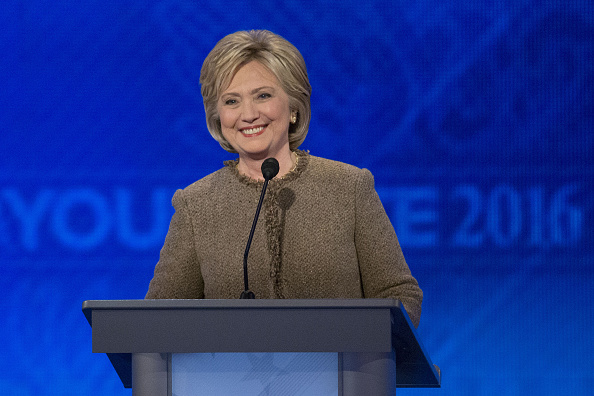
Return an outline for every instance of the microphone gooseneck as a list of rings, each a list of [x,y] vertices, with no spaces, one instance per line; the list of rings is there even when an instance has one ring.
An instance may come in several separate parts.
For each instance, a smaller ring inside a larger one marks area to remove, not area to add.
[[[265,159],[261,167],[262,174],[264,178],[264,183],[259,200],[246,247],[243,259],[244,283],[244,290],[241,294],[240,299],[255,299],[254,293],[249,289],[248,280],[248,275],[247,262],[250,248],[257,222],[267,187],[269,181],[277,175],[279,171],[279,162],[273,157]]]

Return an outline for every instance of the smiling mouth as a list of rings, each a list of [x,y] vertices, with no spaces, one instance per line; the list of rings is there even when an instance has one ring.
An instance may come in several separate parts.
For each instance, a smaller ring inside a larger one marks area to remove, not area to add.
[[[250,128],[242,129],[240,131],[243,135],[248,136],[257,136],[261,134],[264,130],[266,128],[265,124],[264,126],[259,126]]]

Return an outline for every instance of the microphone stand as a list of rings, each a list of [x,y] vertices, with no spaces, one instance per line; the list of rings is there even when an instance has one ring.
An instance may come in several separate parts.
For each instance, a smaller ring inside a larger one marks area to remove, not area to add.
[[[240,299],[255,299],[255,294],[249,289],[248,282],[248,273],[247,264],[248,256],[251,244],[261,208],[269,180],[270,180],[278,174],[279,166],[277,159],[271,157],[264,161],[261,167],[264,179],[264,183],[254,218],[243,258],[244,282],[244,291],[240,294]]]
[[[241,294],[240,299],[255,299],[255,294],[249,289],[248,284],[248,273],[247,266],[248,256],[251,244],[255,230],[261,208],[267,187],[269,180],[265,179],[258,204],[253,222],[244,254],[243,258],[244,280],[244,290]]]

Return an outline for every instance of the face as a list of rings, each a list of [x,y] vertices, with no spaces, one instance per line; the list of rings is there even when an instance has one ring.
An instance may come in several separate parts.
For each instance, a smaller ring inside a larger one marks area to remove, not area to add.
[[[289,105],[289,98],[280,85],[276,77],[267,68],[257,61],[252,61],[241,67],[236,73],[227,89],[222,92],[217,104],[223,136],[239,154],[240,158],[258,160],[270,157],[276,157],[284,151],[289,152],[288,130],[291,116]]]

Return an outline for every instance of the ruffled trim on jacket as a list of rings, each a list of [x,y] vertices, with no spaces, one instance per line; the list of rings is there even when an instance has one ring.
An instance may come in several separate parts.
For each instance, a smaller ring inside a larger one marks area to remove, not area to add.
[[[268,188],[271,188],[272,184],[278,184],[282,182],[289,182],[298,178],[306,168],[309,161],[309,153],[310,152],[298,149],[294,151],[297,156],[297,162],[296,166],[283,176],[279,178],[274,178],[270,180]],[[230,160],[224,161],[224,165],[233,173],[242,184],[256,186],[261,188],[264,182],[263,180],[257,180],[250,177],[239,172],[238,167],[239,159]]]
[[[295,150],[297,157],[297,165],[283,177],[270,180],[263,204],[263,210],[265,218],[266,229],[267,247],[270,257],[270,277],[273,281],[273,293],[275,297],[280,299],[285,298],[283,290],[282,261],[282,257],[286,212],[292,204],[294,199],[294,193],[287,186],[287,184],[299,178],[308,166],[310,156],[309,152],[301,150]],[[237,166],[239,162],[239,159],[224,161],[225,166],[235,175],[240,183],[261,190],[264,180],[256,180],[240,173]]]

